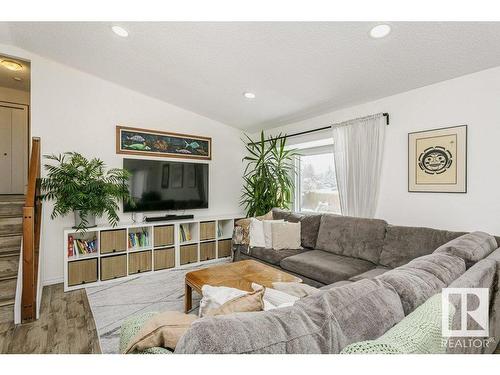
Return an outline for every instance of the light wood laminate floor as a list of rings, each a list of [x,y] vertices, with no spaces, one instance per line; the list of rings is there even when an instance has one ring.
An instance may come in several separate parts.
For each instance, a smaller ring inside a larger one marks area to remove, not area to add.
[[[43,288],[42,304],[40,312],[40,319],[34,322],[15,326],[11,324],[0,324],[0,353],[58,353],[63,354],[82,353],[101,353],[96,328],[85,290],[80,290],[64,293],[62,284],[48,286]]]

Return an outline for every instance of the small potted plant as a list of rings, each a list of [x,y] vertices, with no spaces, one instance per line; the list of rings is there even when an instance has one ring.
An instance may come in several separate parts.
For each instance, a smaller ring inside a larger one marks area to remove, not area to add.
[[[119,219],[117,212],[119,208],[118,201],[124,200],[133,204],[126,183],[131,175],[124,169],[114,168],[107,170],[103,161],[97,158],[89,160],[77,152],[68,152],[61,155],[45,155],[46,159],[56,162],[56,164],[45,164],[44,167],[47,172],[47,176],[41,179],[42,199],[55,201],[51,217],[53,219],[58,216],[63,216],[74,211],[75,218],[75,227],[78,231],[95,226],[95,217],[106,215],[111,225],[115,227]]]

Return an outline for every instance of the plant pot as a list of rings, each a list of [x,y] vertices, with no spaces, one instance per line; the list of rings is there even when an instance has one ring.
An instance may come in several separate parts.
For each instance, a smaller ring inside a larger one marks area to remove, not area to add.
[[[87,214],[86,217],[87,221],[87,225],[81,227],[89,228],[96,227],[96,219],[95,215]],[[79,210],[75,211],[74,210],[75,226],[72,228],[77,228],[81,226],[82,222],[81,218],[81,214]]]

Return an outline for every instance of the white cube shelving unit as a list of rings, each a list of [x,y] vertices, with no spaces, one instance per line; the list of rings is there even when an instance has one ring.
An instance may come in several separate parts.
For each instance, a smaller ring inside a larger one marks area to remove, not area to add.
[[[89,229],[85,232],[77,232],[72,228],[65,228],[63,238],[64,242],[64,290],[68,291],[90,286],[95,286],[137,276],[139,274],[148,274],[152,272],[167,272],[171,269],[183,268],[189,266],[214,263],[231,256],[231,240],[235,222],[242,214],[211,217],[202,217],[184,220],[121,224],[115,227],[105,226],[99,226]],[[76,240],[83,242],[87,241],[87,253],[81,254],[76,251]],[[181,227],[189,229],[190,239],[183,238],[181,234]],[[71,237],[73,241],[73,255],[69,255],[68,248]],[[212,237],[211,227],[214,231]],[[211,245],[213,249],[207,250]]]

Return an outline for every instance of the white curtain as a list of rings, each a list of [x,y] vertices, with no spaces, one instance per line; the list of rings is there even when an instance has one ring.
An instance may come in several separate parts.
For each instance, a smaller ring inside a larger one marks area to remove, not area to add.
[[[377,114],[332,125],[333,133],[334,155],[336,175],[342,214],[348,216],[373,218],[375,214],[378,198],[385,131],[386,124],[385,117],[381,114]]]

